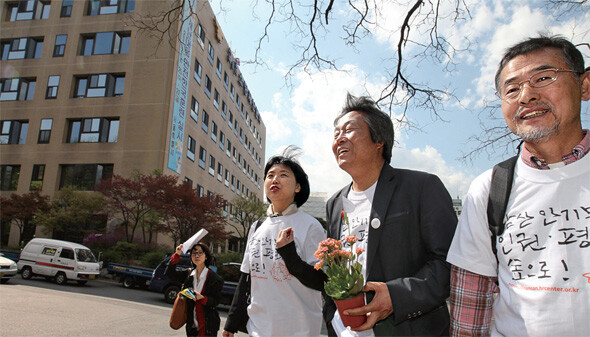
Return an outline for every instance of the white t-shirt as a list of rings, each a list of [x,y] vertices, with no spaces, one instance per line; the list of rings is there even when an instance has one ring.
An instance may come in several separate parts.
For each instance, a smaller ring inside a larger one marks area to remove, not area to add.
[[[343,243],[346,237],[352,235],[356,236],[359,240],[353,244],[353,252],[358,248],[362,248],[366,251],[360,255],[359,260],[363,267],[362,272],[365,282],[367,278],[366,264],[371,207],[375,192],[377,183],[375,183],[365,191],[357,192],[350,190],[347,197],[342,198],[343,202],[343,208],[347,215],[350,227],[343,222],[340,235],[340,239]],[[336,311],[332,322],[334,329],[338,336],[343,337],[353,336],[363,337],[374,336],[373,329],[357,332],[345,328],[338,311]],[[344,243],[344,248],[347,249],[348,245]]]
[[[276,239],[280,231],[289,227],[293,229],[295,246],[298,254],[302,260],[312,265],[318,261],[314,256],[320,242],[326,238],[326,234],[320,223],[313,217],[298,209],[297,213],[275,217],[268,217],[255,231],[251,228],[241,269],[245,273],[249,273],[251,277],[251,303],[247,308],[249,317],[247,329],[250,336],[319,336],[322,323],[322,316],[321,309],[322,303],[321,292],[307,287],[289,273],[283,260],[276,250]]]
[[[491,180],[491,169],[474,180],[466,197],[456,233],[448,254],[447,261],[459,267],[481,275],[498,276],[500,293],[495,302],[493,312],[495,322],[492,331],[492,335],[528,336],[541,336],[588,335],[590,329],[590,154],[569,165],[548,170],[540,170],[529,167],[519,159],[516,166],[514,181],[505,218],[505,231],[497,240],[499,268],[491,249],[491,242],[486,210]]]

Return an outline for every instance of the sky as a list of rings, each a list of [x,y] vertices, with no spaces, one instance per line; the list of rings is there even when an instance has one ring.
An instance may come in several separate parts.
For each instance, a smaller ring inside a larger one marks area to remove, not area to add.
[[[501,103],[494,93],[493,77],[502,54],[506,48],[524,39],[541,33],[560,34],[576,44],[590,42],[590,2],[575,11],[561,15],[546,6],[546,1],[525,0],[521,1],[465,1],[471,18],[455,22],[448,15],[454,8],[452,2],[442,0],[440,11],[439,32],[458,50],[441,60],[411,58],[405,65],[408,78],[412,81],[452,91],[457,99],[446,99],[436,111],[443,119],[435,119],[432,112],[411,106],[406,114],[418,128],[408,128],[394,122],[396,138],[391,166],[426,171],[439,176],[453,198],[463,198],[475,177],[512,154],[500,150],[483,152],[470,162],[459,159],[478,145],[468,139],[482,133],[482,123],[492,125],[485,112],[485,105]],[[326,30],[319,35],[320,50],[337,58],[337,70],[296,71],[290,82],[292,86],[285,86],[285,75],[297,52],[292,46],[297,37],[291,33],[293,21],[273,25],[263,43],[260,55],[267,66],[258,66],[242,61],[240,68],[266,126],[266,159],[281,152],[284,147],[293,144],[303,149],[299,160],[309,177],[312,192],[324,192],[329,196],[351,181],[350,177],[338,167],[331,150],[334,118],[342,107],[347,93],[377,97],[381,89],[390,79],[383,63],[397,53],[396,40],[401,17],[414,1],[378,1],[379,14],[369,19],[376,24],[369,26],[370,34],[364,37],[356,49],[344,45],[342,25],[354,15],[344,3],[336,1]],[[267,1],[258,1],[256,6],[249,0],[225,0],[210,2],[235,57],[245,60],[253,60],[260,36],[264,33],[264,20],[268,13]],[[427,44],[428,34],[419,27],[410,31],[410,39]],[[590,129],[590,108],[588,102],[582,105],[582,126]],[[585,66],[590,65],[590,48],[580,47],[585,59]],[[419,49],[416,44],[407,44],[406,57]],[[395,107],[392,112],[395,118],[403,113],[403,107]],[[492,116],[501,118],[501,110],[495,109]],[[444,68],[449,60],[453,66]]]

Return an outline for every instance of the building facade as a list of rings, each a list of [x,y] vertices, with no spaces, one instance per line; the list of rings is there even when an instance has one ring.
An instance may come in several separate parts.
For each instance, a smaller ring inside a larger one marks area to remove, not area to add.
[[[0,17],[1,66],[0,79],[0,192],[4,197],[12,193],[23,194],[38,188],[42,194],[52,196],[64,186],[73,185],[83,190],[92,190],[96,183],[115,174],[127,177],[134,171],[148,174],[157,169],[192,183],[200,195],[215,193],[230,202],[237,196],[253,195],[262,200],[266,130],[255,103],[239,68],[239,61],[235,58],[207,1],[188,1],[194,14],[176,21],[162,41],[153,35],[154,31],[137,29],[137,20],[169,9],[173,2],[164,1],[110,0],[22,0],[2,2]],[[15,237],[16,228],[12,228],[7,244],[16,245]],[[226,211],[230,222],[231,205]]]

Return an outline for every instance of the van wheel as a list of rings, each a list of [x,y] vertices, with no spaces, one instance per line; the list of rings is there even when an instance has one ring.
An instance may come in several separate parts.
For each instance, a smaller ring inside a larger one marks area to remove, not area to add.
[[[167,303],[173,304],[176,299],[177,296],[179,291],[180,291],[179,287],[177,286],[172,285],[172,286],[167,287],[164,292],[165,299]]]
[[[55,279],[55,283],[59,285],[63,285],[66,284],[67,280],[67,278],[65,274],[61,272],[60,272],[56,274]]]
[[[22,270],[21,277],[24,279],[30,279],[32,276],[32,271],[30,267],[24,267]]]
[[[85,280],[78,280],[77,283],[78,285],[83,286],[88,282]]]
[[[133,277],[129,276],[127,276],[123,279],[122,285],[126,288],[133,288],[135,284]]]

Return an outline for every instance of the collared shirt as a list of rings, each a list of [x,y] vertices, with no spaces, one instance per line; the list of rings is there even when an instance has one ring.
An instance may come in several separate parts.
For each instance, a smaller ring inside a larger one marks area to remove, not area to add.
[[[271,217],[284,216],[296,213],[298,209],[298,208],[295,203],[289,205],[286,209],[281,212],[274,212],[274,208],[273,208],[272,204],[268,207],[266,212],[267,216]]]
[[[455,318],[451,322],[451,336],[489,336],[492,324],[494,293],[500,292],[497,283],[497,277],[492,277],[480,275],[452,265],[451,272],[451,316]],[[582,158],[590,152],[590,132],[584,129],[584,136],[581,142],[569,153],[563,156],[560,164],[567,165],[572,163]],[[521,156],[522,160],[529,166],[538,169],[549,169],[552,167],[543,160],[537,158],[524,147]]]
[[[561,164],[567,165],[572,163],[586,155],[590,150],[590,132],[587,130],[583,130],[584,137],[581,142],[574,147],[571,152],[563,156]],[[533,154],[524,146],[523,147],[521,157],[524,163],[531,167],[539,169],[550,169],[550,165],[543,159],[537,157]]]

